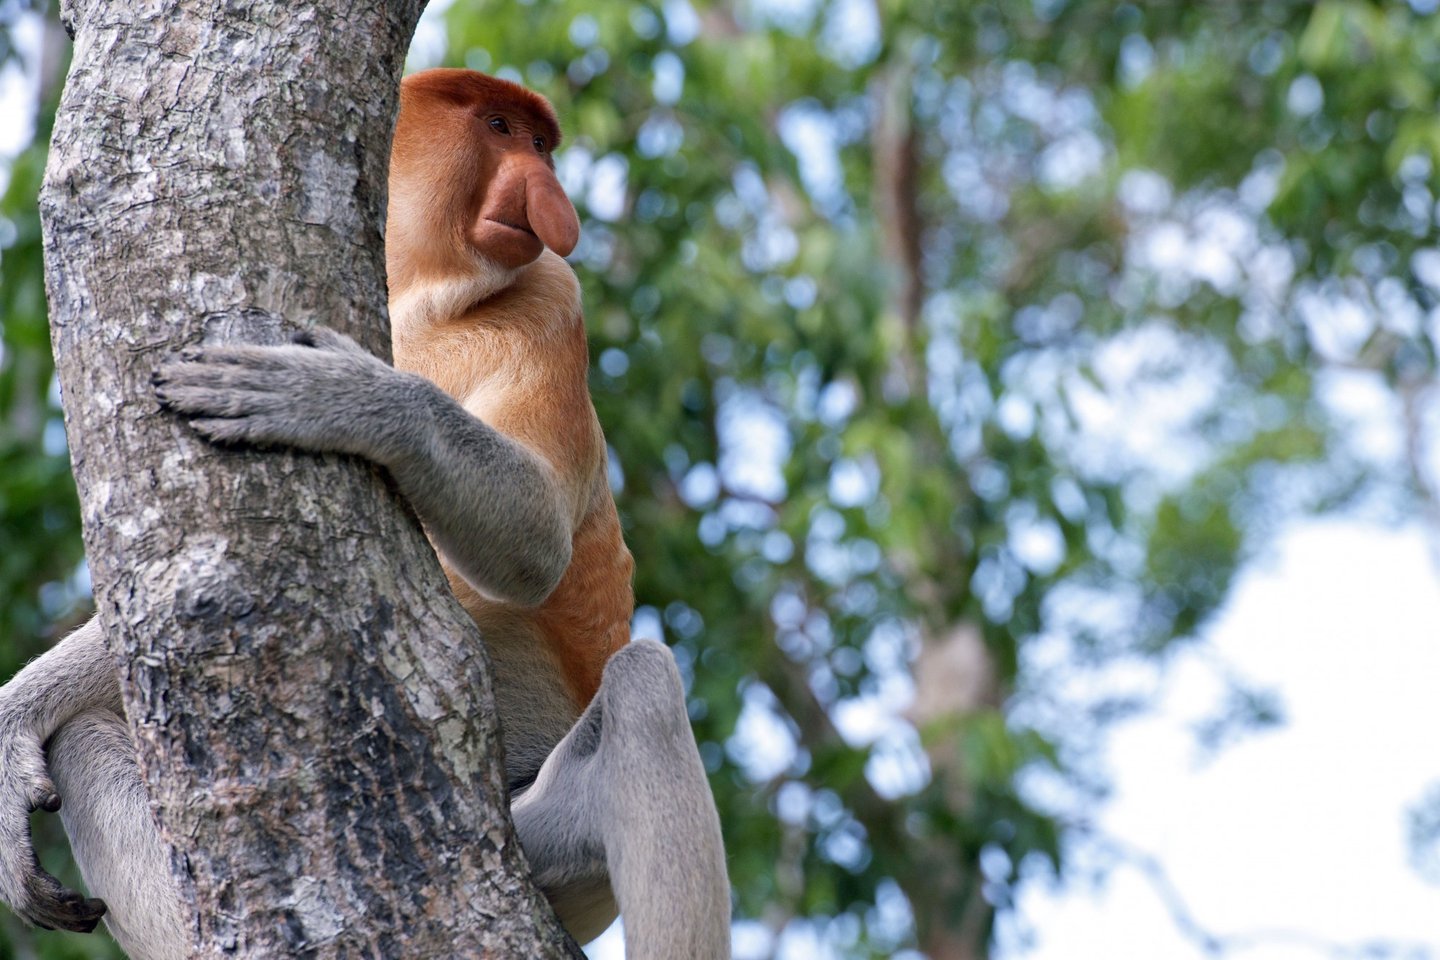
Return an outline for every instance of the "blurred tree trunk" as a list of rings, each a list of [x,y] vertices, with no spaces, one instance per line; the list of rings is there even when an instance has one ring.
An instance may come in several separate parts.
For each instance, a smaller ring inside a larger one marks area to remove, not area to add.
[[[925,366],[923,312],[927,287],[924,272],[924,219],[919,201],[922,170],[921,141],[913,116],[913,72],[907,61],[908,45],[902,44],[876,76],[871,143],[876,218],[884,257],[892,278],[891,307],[898,345],[894,374],[910,401],[925,410],[927,431],[915,435],[915,450],[934,467],[948,463],[944,432],[928,403],[928,374]],[[937,792],[945,809],[961,819],[974,811],[970,778],[962,764],[958,736],[934,736],[935,729],[954,729],[968,715],[985,708],[998,708],[1002,700],[999,676],[978,625],[967,621],[950,622],[945,610],[957,608],[956,595],[970,589],[966,578],[955,577],[955,572],[971,568],[960,544],[940,526],[927,554],[939,559],[924,570],[906,558],[896,558],[898,568],[909,570],[915,599],[923,606],[919,653],[913,668],[917,695],[909,717],[918,729],[932,733],[925,752],[931,768],[930,790]],[[994,910],[982,894],[982,878],[976,856],[953,832],[929,831],[914,844],[913,870],[897,879],[913,906],[920,949],[932,960],[982,960],[988,956]]]
[[[509,824],[486,661],[474,628],[450,596],[429,545],[375,470],[353,459],[211,449],[154,403],[149,378],[158,363],[186,345],[222,341],[279,342],[297,325],[328,324],[388,353],[382,242],[386,163],[399,75],[422,0],[240,0],[74,0],[61,11],[77,47],[58,116],[42,202],[52,327],[97,604],[118,659],[141,764],[196,912],[197,955],[267,957],[553,957],[574,951],[530,882]]]

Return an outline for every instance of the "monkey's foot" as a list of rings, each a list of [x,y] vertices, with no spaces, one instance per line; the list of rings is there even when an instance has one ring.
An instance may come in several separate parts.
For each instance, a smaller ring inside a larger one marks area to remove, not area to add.
[[[28,922],[49,929],[63,929],[78,932],[92,932],[107,910],[100,899],[88,898],[67,888],[40,866],[31,842],[29,814],[37,809],[53,813],[61,808],[61,798],[48,774],[42,744],[26,725],[0,716],[0,900]]]
[[[35,925],[47,929],[59,929],[83,933],[91,933],[108,910],[105,903],[99,898],[88,898],[77,892],[64,887],[58,880],[43,870],[36,861],[25,881],[24,901],[14,907],[22,918]]]

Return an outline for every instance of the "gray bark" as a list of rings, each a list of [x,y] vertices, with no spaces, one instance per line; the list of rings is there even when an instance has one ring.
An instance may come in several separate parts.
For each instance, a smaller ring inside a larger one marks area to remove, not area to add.
[[[422,0],[72,0],[61,10],[77,46],[57,121],[42,202],[52,327],[97,604],[118,663],[141,762],[178,873],[195,903],[197,955],[211,957],[552,957],[574,952],[530,882],[508,819],[486,660],[476,630],[451,597],[431,549],[376,470],[354,459],[212,448],[155,403],[149,377],[159,362],[187,345],[221,341],[278,342],[299,325],[333,325],[388,357],[382,241],[386,162],[400,70]]]

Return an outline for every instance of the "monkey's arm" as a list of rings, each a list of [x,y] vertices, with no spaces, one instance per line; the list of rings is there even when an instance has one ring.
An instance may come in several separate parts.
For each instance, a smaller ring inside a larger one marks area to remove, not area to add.
[[[388,366],[345,336],[319,327],[285,347],[236,346],[206,347],[162,367],[154,379],[158,396],[165,406],[188,415],[197,431],[216,442],[287,446],[312,451],[357,454],[386,467],[425,525],[434,545],[466,580],[491,598],[527,605],[539,604],[552,592],[569,563],[573,530],[558,476],[545,459],[473,416],[427,379]]]
[[[98,619],[94,618],[19,671],[0,691],[0,898],[25,919],[39,926],[90,932],[106,911],[103,903],[67,889],[40,867],[31,842],[29,814],[38,809],[56,812],[62,803],[47,771],[44,744],[56,731],[84,711],[105,710],[124,716],[116,667],[109,654]]]

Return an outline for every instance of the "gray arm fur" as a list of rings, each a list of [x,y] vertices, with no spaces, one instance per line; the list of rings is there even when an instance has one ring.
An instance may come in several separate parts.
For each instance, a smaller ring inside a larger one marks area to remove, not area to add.
[[[46,766],[44,745],[54,733],[81,713],[103,709],[123,718],[123,707],[116,668],[97,619],[93,618],[24,668],[0,690],[0,898],[30,922],[46,927],[91,930],[105,911],[99,900],[89,900],[65,888],[39,866],[31,843],[29,813],[35,809],[58,810],[61,801]]]
[[[556,480],[540,457],[478,420],[427,379],[388,366],[342,334],[319,328],[298,337],[295,346],[207,346],[161,368],[155,379],[157,395],[167,407],[188,415],[198,431],[215,442],[281,445],[312,451],[356,454],[387,468],[421,519],[438,550],[471,585],[490,597],[531,607],[548,597],[569,565],[572,533]]]

